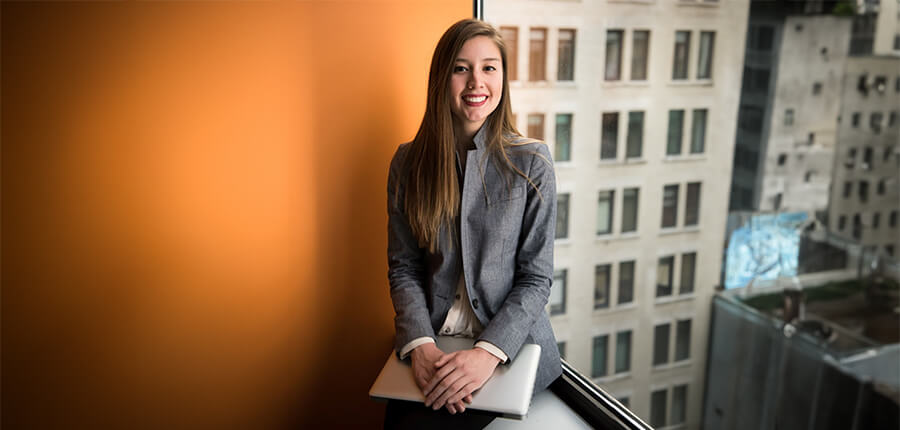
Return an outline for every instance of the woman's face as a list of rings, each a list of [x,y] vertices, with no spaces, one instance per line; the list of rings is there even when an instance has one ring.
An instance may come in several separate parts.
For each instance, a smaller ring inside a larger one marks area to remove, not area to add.
[[[469,136],[474,135],[488,117],[498,106],[502,95],[503,73],[500,49],[488,36],[477,36],[464,43],[454,63],[450,86],[451,108],[454,118],[454,124],[462,129]]]

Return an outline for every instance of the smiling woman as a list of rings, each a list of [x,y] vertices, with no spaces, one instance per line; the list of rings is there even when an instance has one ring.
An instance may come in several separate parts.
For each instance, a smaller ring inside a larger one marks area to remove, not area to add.
[[[388,253],[390,290],[395,312],[395,348],[401,358],[411,356],[416,382],[423,391],[426,407],[389,402],[385,428],[432,428],[428,423],[455,428],[483,428],[493,418],[464,412],[473,392],[487,382],[497,365],[513,359],[525,343],[540,344],[541,354],[534,392],[541,391],[561,374],[560,359],[552,330],[544,308],[548,300],[553,272],[553,246],[556,210],[555,175],[545,143],[522,137],[511,123],[506,47],[497,30],[484,22],[470,19],[456,23],[447,30],[436,47],[430,70],[426,111],[415,140],[399,147],[391,163],[388,187]],[[474,348],[446,354],[434,344],[435,333],[474,338]]]

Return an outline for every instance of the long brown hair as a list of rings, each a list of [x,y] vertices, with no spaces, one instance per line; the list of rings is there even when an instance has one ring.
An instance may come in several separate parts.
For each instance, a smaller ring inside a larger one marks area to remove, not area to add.
[[[503,74],[501,99],[498,106],[485,120],[485,138],[486,154],[491,154],[499,167],[522,176],[536,189],[532,181],[510,160],[506,148],[519,144],[512,141],[521,136],[513,124],[509,88],[506,46],[500,34],[494,27],[480,20],[466,19],[456,23],[445,32],[436,46],[430,67],[425,114],[417,133],[409,148],[404,161],[407,175],[405,179],[406,189],[403,203],[412,232],[419,241],[419,246],[426,247],[432,252],[436,251],[442,225],[451,226],[453,219],[459,211],[460,195],[456,169],[456,142],[449,89],[455,59],[465,42],[477,36],[487,36],[498,46],[501,55]]]

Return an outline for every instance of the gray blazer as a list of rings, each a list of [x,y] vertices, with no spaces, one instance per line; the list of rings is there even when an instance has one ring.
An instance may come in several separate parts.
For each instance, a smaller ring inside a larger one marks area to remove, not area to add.
[[[435,254],[420,247],[409,226],[402,202],[405,185],[399,183],[399,195],[394,187],[407,176],[401,171],[408,144],[399,146],[391,162],[388,184],[388,252],[390,292],[395,312],[395,347],[397,351],[412,340],[421,337],[433,337],[442,325],[453,302],[460,272],[462,270],[471,305],[484,330],[478,338],[497,346],[513,360],[525,342],[541,345],[541,356],[534,392],[544,389],[561,374],[561,364],[555,338],[545,308],[552,284],[556,209],[555,175],[547,146],[537,142],[511,148],[507,151],[513,163],[531,178],[542,196],[520,175],[503,173],[486,154],[483,127],[474,138],[476,149],[468,151],[462,190],[460,216],[455,220],[459,233],[458,240],[453,238],[453,228],[442,229],[439,248]],[[461,253],[455,248],[461,240]]]

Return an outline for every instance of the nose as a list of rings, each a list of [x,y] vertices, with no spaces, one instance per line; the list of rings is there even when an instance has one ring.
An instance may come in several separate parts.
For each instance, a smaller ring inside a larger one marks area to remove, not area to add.
[[[467,85],[469,89],[479,88],[483,86],[484,80],[481,72],[475,69],[470,75]]]

